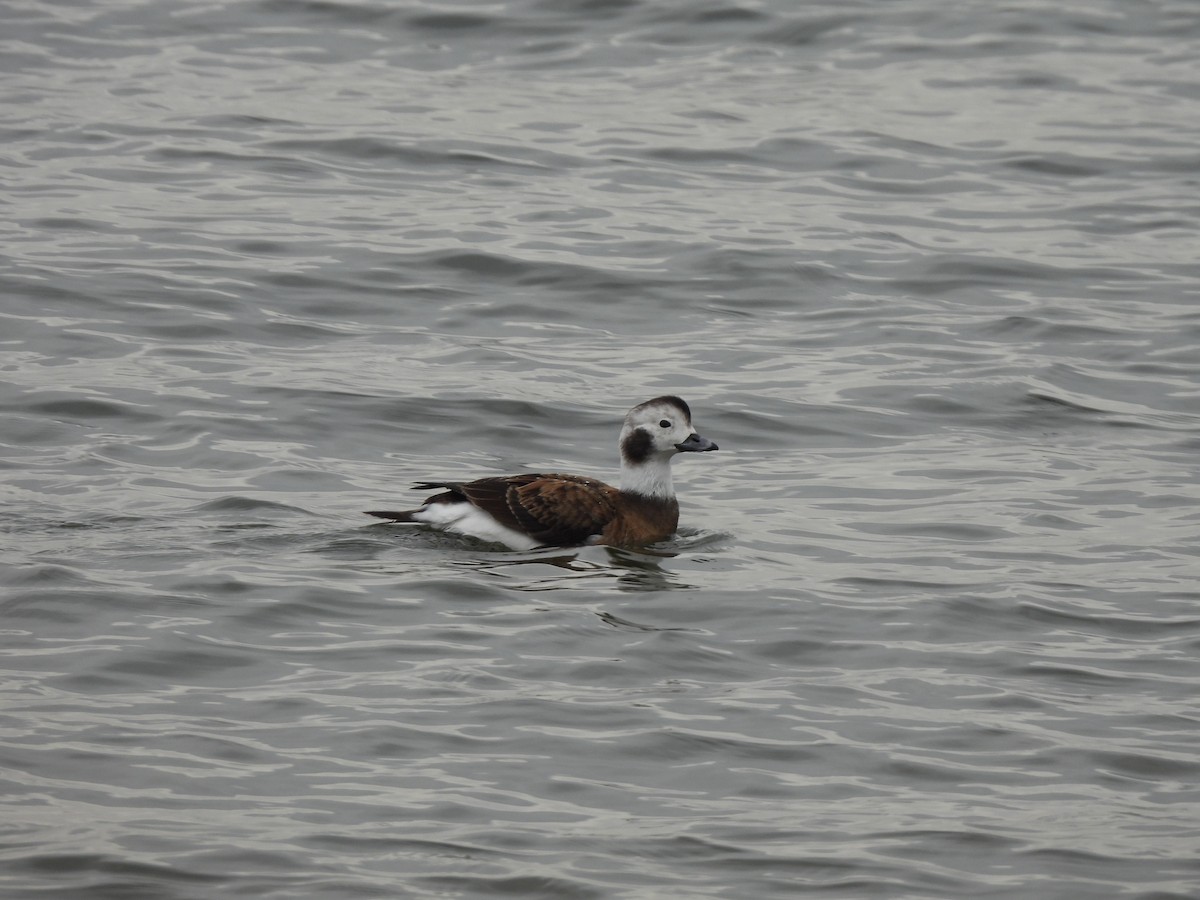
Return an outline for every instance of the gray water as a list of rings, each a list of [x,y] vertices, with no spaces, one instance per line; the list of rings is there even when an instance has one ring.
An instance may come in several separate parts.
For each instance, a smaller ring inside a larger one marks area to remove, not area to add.
[[[25,0],[0,11],[0,298],[2,560],[0,894],[6,898],[889,898],[1197,898],[1200,886],[1200,7],[1187,2],[600,0],[392,3]],[[677,460],[681,533],[646,553],[602,548],[524,553],[368,520],[361,509],[404,507],[417,480],[557,469],[613,479],[619,421],[630,405],[678,392],[722,451]]]

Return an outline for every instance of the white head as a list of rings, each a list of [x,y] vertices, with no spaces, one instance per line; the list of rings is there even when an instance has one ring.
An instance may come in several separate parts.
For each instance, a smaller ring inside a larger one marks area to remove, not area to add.
[[[669,462],[676,453],[717,450],[717,444],[693,432],[690,410],[686,402],[675,396],[662,396],[638,405],[626,415],[619,442],[622,464],[621,489],[645,495],[669,498],[674,496]]]

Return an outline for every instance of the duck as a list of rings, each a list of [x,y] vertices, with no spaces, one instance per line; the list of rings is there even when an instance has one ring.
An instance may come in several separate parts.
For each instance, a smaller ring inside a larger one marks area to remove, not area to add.
[[[719,450],[717,444],[693,431],[690,406],[678,396],[665,395],[640,403],[626,414],[618,441],[621,469],[617,488],[595,478],[563,473],[531,473],[486,477],[470,481],[424,481],[415,483],[414,489],[439,490],[415,509],[369,511],[365,514],[395,523],[417,523],[521,550],[601,544],[619,547],[638,547],[665,540],[676,532],[680,511],[672,480],[671,460],[678,454]]]

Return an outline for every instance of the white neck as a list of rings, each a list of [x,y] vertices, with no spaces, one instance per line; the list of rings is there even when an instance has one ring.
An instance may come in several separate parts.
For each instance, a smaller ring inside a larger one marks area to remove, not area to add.
[[[671,455],[653,455],[642,464],[631,464],[623,460],[619,487],[622,492],[635,493],[644,496],[665,499],[671,499],[675,497],[670,463]]]

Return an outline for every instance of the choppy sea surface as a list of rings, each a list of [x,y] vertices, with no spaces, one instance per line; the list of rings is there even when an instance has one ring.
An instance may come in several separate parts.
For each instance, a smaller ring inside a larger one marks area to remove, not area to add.
[[[429,2],[10,0],[0,14],[0,894],[6,898],[301,898],[943,898],[1195,900],[1200,879],[1200,8],[1186,1],[640,0]],[[644,553],[601,548],[525,553],[367,519],[362,509],[404,507],[417,480],[555,469],[614,479],[618,422],[632,404],[666,392],[683,395],[720,451],[677,460],[681,533]]]

